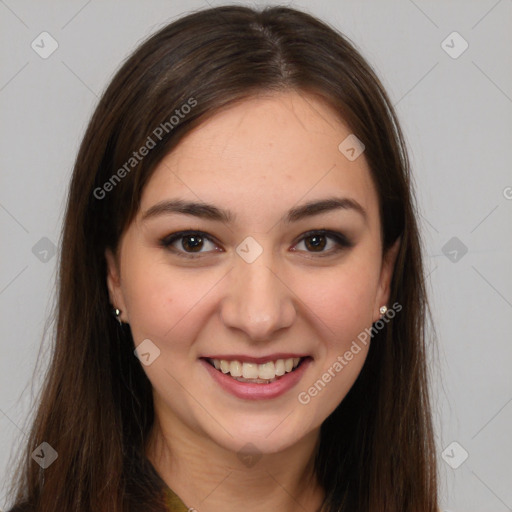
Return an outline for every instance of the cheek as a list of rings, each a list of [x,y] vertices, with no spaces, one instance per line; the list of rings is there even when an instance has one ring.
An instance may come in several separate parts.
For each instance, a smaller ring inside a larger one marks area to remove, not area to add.
[[[305,383],[298,398],[300,403],[307,406],[312,418],[321,419],[334,410],[344,398],[359,375],[368,354],[370,338],[368,334],[372,324],[374,303],[380,268],[380,259],[372,256],[372,252],[365,251],[351,256],[341,265],[323,273],[305,274],[295,283],[306,308],[315,315],[308,315],[316,319],[313,334],[323,338],[317,345],[317,366],[311,380]]]
[[[185,329],[189,338],[193,334],[191,330],[200,329],[199,323],[193,321],[194,316],[201,310],[201,302],[219,279],[209,274],[199,272],[175,271],[171,272],[169,265],[158,263],[146,266],[140,263],[142,259],[137,264],[131,266],[131,272],[123,287],[132,333],[136,343],[140,339],[148,338],[156,340],[164,340],[170,336],[179,344],[179,339],[187,339],[182,335]]]
[[[307,309],[314,312],[332,344],[342,346],[351,340],[367,327],[371,326],[376,293],[378,285],[378,263],[371,258],[358,257],[355,253],[345,264],[322,272],[304,273],[297,280],[295,286],[299,296]]]
[[[158,273],[150,271],[146,272],[142,272],[138,269],[131,273],[129,281],[125,285],[123,291],[125,295],[127,308],[129,312],[129,321],[136,344],[138,337],[147,337],[151,339],[162,336],[161,334],[172,327],[173,319],[166,315],[165,312],[171,309],[171,305],[175,302],[175,297],[176,289],[165,285],[165,281],[160,278]]]

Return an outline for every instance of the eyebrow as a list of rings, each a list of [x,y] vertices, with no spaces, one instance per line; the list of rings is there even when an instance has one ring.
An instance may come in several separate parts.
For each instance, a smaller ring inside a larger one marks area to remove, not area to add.
[[[191,215],[200,218],[227,223],[233,223],[237,215],[228,210],[221,209],[211,204],[200,202],[192,202],[179,199],[161,201],[154,205],[142,214],[142,221],[162,215],[177,214]],[[288,211],[283,218],[284,222],[289,223],[296,222],[305,218],[336,210],[347,210],[354,211],[360,214],[366,222],[367,214],[364,208],[356,200],[349,198],[330,197],[321,200],[311,201],[302,205],[293,208]]]

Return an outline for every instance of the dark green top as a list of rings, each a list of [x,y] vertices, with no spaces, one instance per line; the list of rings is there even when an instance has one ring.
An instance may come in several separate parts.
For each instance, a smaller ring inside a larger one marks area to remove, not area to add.
[[[168,512],[186,512],[193,511],[193,508],[189,509],[175,493],[168,486],[158,473],[153,465],[148,458],[144,458],[144,462],[147,464],[146,468],[161,488],[163,492],[165,500],[166,506]]]
[[[165,490],[166,502],[167,508],[169,512],[187,512],[190,510],[173,491],[166,485]]]

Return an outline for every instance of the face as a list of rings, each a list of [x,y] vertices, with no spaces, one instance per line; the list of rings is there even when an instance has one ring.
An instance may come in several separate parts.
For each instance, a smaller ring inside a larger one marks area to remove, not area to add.
[[[396,248],[383,255],[377,193],[363,154],[351,162],[337,147],[351,132],[326,105],[309,95],[289,92],[255,97],[221,111],[192,132],[160,163],[144,189],[138,214],[121,238],[116,255],[107,251],[109,292],[112,304],[122,310],[122,320],[129,323],[136,346],[144,342],[147,364],[142,366],[153,386],[156,415],[178,431],[190,431],[234,452],[251,442],[263,453],[273,453],[291,446],[315,432],[346,395],[361,370],[370,345],[357,337],[380,318],[379,307],[387,303]]]

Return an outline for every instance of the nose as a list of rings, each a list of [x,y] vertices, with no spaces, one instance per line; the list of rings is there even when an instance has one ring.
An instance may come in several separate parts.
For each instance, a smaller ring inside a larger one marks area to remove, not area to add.
[[[238,257],[233,270],[229,273],[228,290],[221,305],[221,318],[226,326],[243,331],[250,340],[257,341],[269,340],[277,332],[292,325],[296,317],[296,311],[293,292],[286,285],[285,281],[273,267],[271,258],[263,256],[271,251],[264,251],[256,261],[249,263]]]

